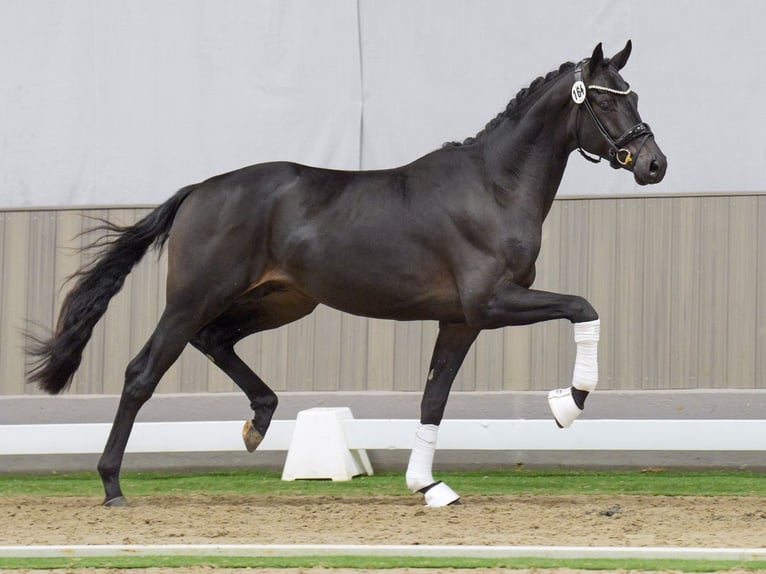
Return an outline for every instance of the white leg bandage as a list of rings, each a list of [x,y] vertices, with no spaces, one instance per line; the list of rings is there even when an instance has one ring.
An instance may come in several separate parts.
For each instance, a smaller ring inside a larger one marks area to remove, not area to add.
[[[597,350],[599,338],[600,322],[598,319],[593,321],[574,324],[574,337],[577,347],[571,387],[551,391],[548,396],[548,401],[556,423],[563,428],[568,428],[580,414],[581,410],[576,404],[572,395],[572,387],[579,390],[590,392],[596,388],[598,381],[598,367]]]
[[[577,347],[572,383],[573,388],[590,392],[596,388],[598,381],[598,361],[597,354],[600,326],[600,320],[596,320],[587,322],[574,324],[574,337]]]
[[[407,486],[411,491],[416,492],[423,488],[429,486],[435,482],[432,475],[433,460],[435,451],[438,432],[438,426],[430,424],[419,424],[416,430],[414,442],[406,473],[406,480]]]
[[[458,503],[460,496],[444,483],[433,479],[432,472],[433,461],[436,445],[438,430],[438,426],[430,424],[420,424],[416,430],[414,443],[406,473],[406,479],[407,487],[414,492],[422,491],[424,495],[425,505],[429,507],[441,507]]]

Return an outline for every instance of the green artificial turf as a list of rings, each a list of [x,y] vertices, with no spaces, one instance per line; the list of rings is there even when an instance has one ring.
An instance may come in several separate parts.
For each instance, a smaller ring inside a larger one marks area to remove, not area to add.
[[[566,495],[577,494],[623,494],[723,496],[766,496],[766,474],[752,471],[701,471],[689,472],[653,470],[645,471],[565,471],[519,469],[458,472],[437,472],[436,477],[445,481],[463,495],[507,495],[530,494]],[[278,471],[235,470],[210,472],[124,472],[121,481],[126,497],[191,493],[199,494],[363,496],[378,495],[411,496],[405,486],[403,472],[390,472],[358,477],[344,483],[320,480],[282,481]],[[0,496],[24,495],[43,496],[98,496],[102,494],[101,480],[95,472],[36,475],[0,474]]]

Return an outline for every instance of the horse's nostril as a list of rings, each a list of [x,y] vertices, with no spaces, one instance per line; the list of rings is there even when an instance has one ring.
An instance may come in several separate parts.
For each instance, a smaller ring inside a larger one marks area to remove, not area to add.
[[[652,160],[650,163],[649,170],[650,175],[654,176],[655,175],[660,171],[660,167],[658,162],[656,160]]]

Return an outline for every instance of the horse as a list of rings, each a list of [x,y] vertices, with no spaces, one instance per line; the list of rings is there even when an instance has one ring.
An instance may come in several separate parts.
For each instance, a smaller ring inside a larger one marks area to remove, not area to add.
[[[276,394],[233,350],[242,338],[298,320],[322,304],[353,315],[402,321],[438,321],[439,329],[421,401],[420,418],[405,476],[406,486],[433,507],[459,503],[459,495],[432,474],[437,433],[452,384],[466,354],[481,331],[563,318],[573,323],[576,354],[571,386],[551,391],[547,399],[557,426],[570,427],[598,382],[597,350],[600,324],[596,309],[583,297],[532,289],[543,224],[555,197],[571,153],[576,149],[590,162],[608,161],[612,167],[629,171],[639,185],[660,183],[668,162],[638,111],[637,96],[620,74],[632,51],[631,40],[611,59],[604,56],[601,42],[580,63],[567,62],[521,91],[476,136],[445,145],[402,167],[370,171],[339,171],[286,162],[258,163],[183,188],[131,227],[102,222],[96,256],[75,274],[76,282],[63,300],[54,332],[45,339],[29,334],[27,379],[52,395],[64,391],[71,383],[93,329],[135,264],[151,249],[168,249],[167,304],[146,344],[128,364],[116,416],[97,468],[105,490],[104,506],[126,505],[119,478],[126,445],[139,408],[151,397],[163,375],[189,342],[218,366],[247,395],[254,416],[243,427],[244,446],[252,453],[265,437],[278,402]]]

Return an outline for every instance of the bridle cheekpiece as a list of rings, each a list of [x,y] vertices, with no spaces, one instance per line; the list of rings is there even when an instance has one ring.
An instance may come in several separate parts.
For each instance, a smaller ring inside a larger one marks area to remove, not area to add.
[[[591,104],[587,97],[587,91],[592,90],[622,96],[628,96],[632,91],[629,85],[624,91],[593,84],[586,86],[583,80],[583,66],[589,59],[584,59],[577,64],[574,71],[574,77],[575,81],[572,87],[571,93],[573,101],[578,105],[577,118],[575,128],[578,150],[589,162],[600,163],[601,157],[594,158],[588,155],[583,149],[580,143],[577,127],[579,123],[579,112],[583,104],[594,122],[597,128],[609,145],[609,153],[612,166],[616,168],[620,166],[627,167],[633,163],[633,158],[631,153],[625,146],[633,140],[643,137],[645,142],[652,133],[648,124],[640,122],[628,130],[617,139],[613,139],[604,125],[595,113]]]

